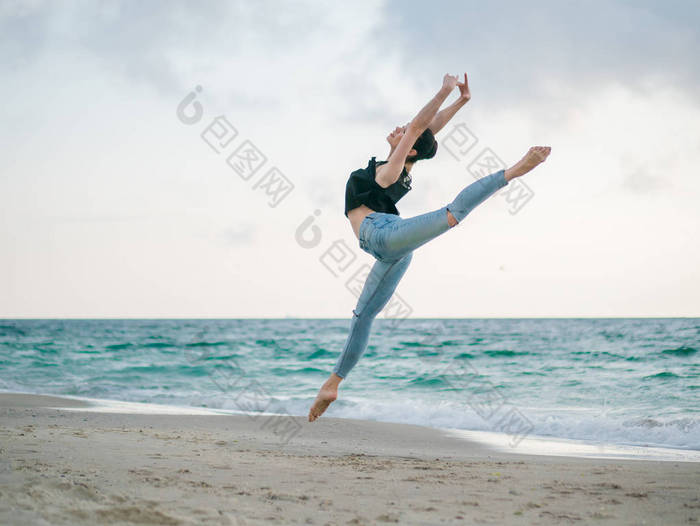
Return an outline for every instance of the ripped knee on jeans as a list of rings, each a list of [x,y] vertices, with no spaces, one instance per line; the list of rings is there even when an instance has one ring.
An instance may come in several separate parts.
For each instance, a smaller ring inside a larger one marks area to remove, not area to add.
[[[446,209],[447,217],[448,224],[450,228],[455,226],[459,224],[459,223],[452,213],[449,209]]]

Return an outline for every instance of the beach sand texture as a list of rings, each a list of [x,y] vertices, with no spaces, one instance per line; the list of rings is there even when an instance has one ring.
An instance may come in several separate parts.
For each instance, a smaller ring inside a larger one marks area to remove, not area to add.
[[[102,413],[56,409],[76,404],[73,400],[42,396],[0,394],[0,524],[156,524],[167,525],[206,524],[239,525],[276,524],[607,524],[697,524],[700,520],[700,463],[627,460],[602,460],[498,453],[427,427],[325,418],[311,424],[300,418],[301,431],[286,444],[250,416],[157,415]]]

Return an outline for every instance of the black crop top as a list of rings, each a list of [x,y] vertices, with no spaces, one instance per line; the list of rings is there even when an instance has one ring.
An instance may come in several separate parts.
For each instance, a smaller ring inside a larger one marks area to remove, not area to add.
[[[359,169],[351,173],[346,185],[345,202],[345,212],[346,218],[349,211],[363,204],[375,211],[400,215],[395,205],[411,188],[411,177],[404,167],[402,172],[397,181],[385,189],[375,181],[375,167],[389,161],[376,161],[373,156],[366,168]]]

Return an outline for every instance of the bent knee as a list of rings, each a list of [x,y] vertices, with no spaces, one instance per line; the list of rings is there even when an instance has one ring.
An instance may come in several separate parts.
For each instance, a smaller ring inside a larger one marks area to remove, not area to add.
[[[451,212],[450,212],[448,208],[446,211],[448,224],[450,228],[455,226],[459,223],[458,222]]]

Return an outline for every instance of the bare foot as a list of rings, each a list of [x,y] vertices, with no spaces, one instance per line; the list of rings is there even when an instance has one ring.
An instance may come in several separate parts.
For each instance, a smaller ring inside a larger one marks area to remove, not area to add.
[[[338,391],[338,386],[342,378],[333,373],[329,379],[324,384],[321,388],[309,412],[308,418],[309,422],[312,422],[319,418],[325,411],[331,403],[337,399]]]
[[[546,160],[551,151],[551,147],[543,146],[535,146],[530,148],[523,158],[510,168],[504,171],[507,182],[514,178],[524,175]]]

